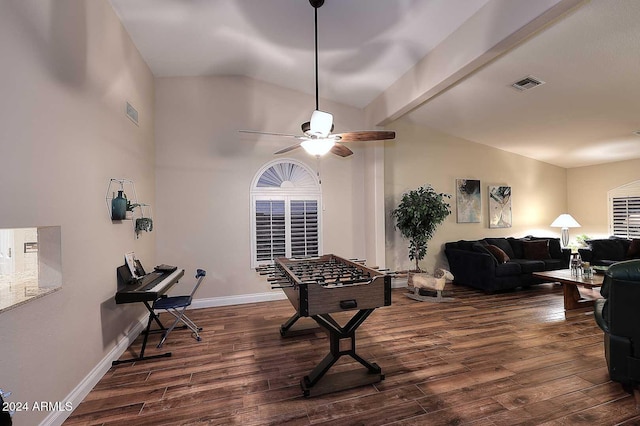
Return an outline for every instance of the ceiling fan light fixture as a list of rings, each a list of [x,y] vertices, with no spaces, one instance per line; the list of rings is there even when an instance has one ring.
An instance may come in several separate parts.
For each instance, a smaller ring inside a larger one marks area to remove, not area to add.
[[[332,114],[318,110],[314,110],[311,117],[309,133],[313,136],[320,138],[326,138],[332,130],[333,122],[333,118]]]
[[[305,150],[308,154],[316,156],[323,156],[331,150],[335,144],[335,140],[328,138],[320,138],[316,139],[309,139],[304,141],[300,144]]]

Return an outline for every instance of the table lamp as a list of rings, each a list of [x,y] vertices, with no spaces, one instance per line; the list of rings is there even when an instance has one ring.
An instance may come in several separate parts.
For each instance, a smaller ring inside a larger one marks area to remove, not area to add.
[[[553,227],[558,227],[562,228],[561,234],[562,246],[567,247],[569,243],[569,228],[580,227],[582,226],[570,215],[568,214],[562,214],[556,218],[550,226]]]

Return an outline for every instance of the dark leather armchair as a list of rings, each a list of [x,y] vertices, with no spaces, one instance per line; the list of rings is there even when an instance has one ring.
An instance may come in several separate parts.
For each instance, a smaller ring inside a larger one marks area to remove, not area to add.
[[[596,301],[594,314],[597,323],[604,332],[604,341],[605,355],[609,373],[611,380],[622,383],[626,390],[636,393],[640,382],[640,260],[630,260],[616,263],[610,266],[607,272],[600,292],[604,298]]]

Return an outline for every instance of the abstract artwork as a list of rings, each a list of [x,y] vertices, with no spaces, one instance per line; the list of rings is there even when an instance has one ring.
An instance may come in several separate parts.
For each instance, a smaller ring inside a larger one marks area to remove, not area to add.
[[[512,226],[511,188],[508,186],[489,186],[489,228],[508,228]]]
[[[457,223],[479,223],[481,218],[481,203],[480,180],[464,179],[456,179],[456,187]]]

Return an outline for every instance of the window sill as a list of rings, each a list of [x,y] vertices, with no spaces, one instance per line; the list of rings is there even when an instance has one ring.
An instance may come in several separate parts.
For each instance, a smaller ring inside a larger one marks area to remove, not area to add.
[[[30,279],[18,280],[10,284],[4,283],[0,286],[0,314],[22,305],[30,301],[55,292],[61,288],[61,286],[53,287],[38,287],[37,277],[34,281],[31,276]]]

